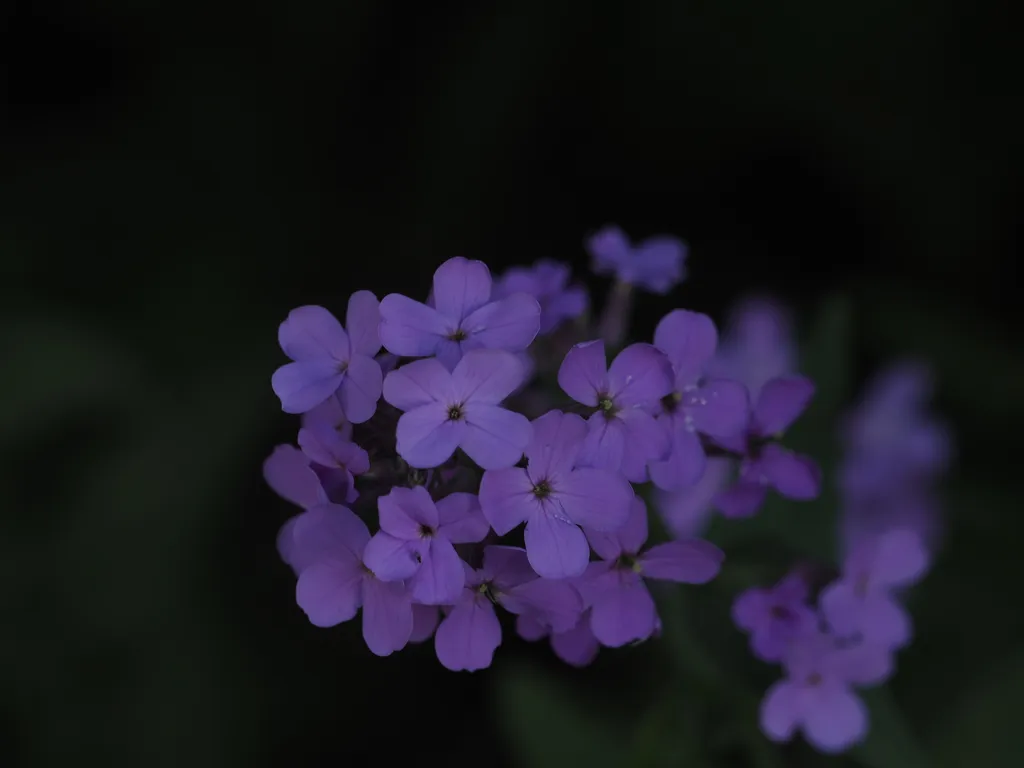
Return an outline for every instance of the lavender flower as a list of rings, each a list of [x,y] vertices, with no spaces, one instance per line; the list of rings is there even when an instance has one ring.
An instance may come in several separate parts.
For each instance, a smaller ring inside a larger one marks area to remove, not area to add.
[[[541,309],[536,299],[525,293],[516,293],[492,302],[492,282],[489,270],[483,262],[456,257],[444,262],[434,273],[431,306],[398,294],[390,294],[381,301],[380,339],[387,350],[402,357],[419,357],[436,356],[448,369],[453,369],[467,351],[482,348],[522,351],[533,341],[539,330]]]
[[[894,590],[908,586],[918,580],[927,568],[927,556],[919,537],[911,531],[896,529],[864,543],[850,554],[844,565],[842,578],[825,589],[819,597],[819,603],[824,617],[835,634],[841,637],[856,637],[869,644],[891,649],[899,648],[909,642],[911,634],[910,619],[893,594]]]
[[[536,299],[541,310],[539,334],[547,334],[557,329],[564,321],[577,318],[586,311],[588,303],[587,291],[581,286],[568,286],[570,270],[567,264],[542,259],[530,267],[514,267],[506,271],[494,286],[493,299],[504,299],[516,294],[526,294]]]
[[[647,513],[643,501],[636,497],[628,521],[614,533],[587,531],[587,536],[593,549],[602,560],[590,564],[578,584],[584,601],[591,609],[591,630],[602,646],[616,647],[649,638],[657,627],[657,614],[653,600],[644,583],[644,578],[696,584],[709,582],[719,571],[724,555],[716,546],[699,539],[673,541],[657,545],[640,554],[647,537]]]
[[[363,637],[372,652],[383,657],[404,647],[408,641],[413,627],[412,602],[403,582],[382,582],[364,563],[362,557],[370,536],[365,524],[348,509],[339,505],[322,505],[309,510],[298,518],[293,530],[293,537],[301,565],[296,591],[297,602],[315,626],[328,627],[350,620],[363,607]]]
[[[354,482],[354,476],[368,471],[370,466],[368,453],[344,437],[336,430],[324,423],[317,423],[299,430],[298,441],[303,453],[313,462],[312,468],[317,474],[330,500],[351,504],[359,497]]]
[[[520,459],[531,437],[531,425],[523,415],[504,409],[499,404],[522,382],[522,366],[514,354],[496,350],[475,350],[466,353],[451,373],[436,359],[418,360],[405,365],[388,374],[384,382],[384,398],[392,405],[404,411],[397,425],[397,451],[408,464],[417,468],[433,468],[447,461],[459,447],[483,469],[495,469],[511,466]]]
[[[412,488],[396,488],[377,500],[381,530],[367,544],[364,554],[365,564],[384,581],[406,580],[413,600],[420,604],[435,605],[450,604],[456,600],[465,584],[463,564],[452,544],[479,542],[487,535],[489,528],[481,513],[476,496],[466,493],[453,493],[435,503],[424,487],[418,486]]]
[[[647,462],[664,457],[669,447],[668,435],[656,422],[652,413],[661,399],[671,392],[673,379],[671,365],[663,353],[652,345],[634,344],[622,350],[608,368],[606,362],[604,344],[600,341],[590,341],[575,345],[567,354],[558,372],[558,384],[572,399],[597,410],[588,418],[588,433],[581,452],[581,462],[597,467],[621,472],[633,483],[647,480]]]
[[[624,232],[616,226],[607,226],[588,239],[586,247],[592,258],[592,267],[597,274],[614,274],[619,282],[664,295],[685,277],[684,263],[687,253],[687,247],[676,238],[665,236],[652,237],[635,246],[631,244]]]
[[[807,604],[809,588],[805,580],[797,574],[791,574],[771,588],[754,588],[741,593],[734,602],[732,612],[734,623],[751,634],[751,647],[754,655],[764,661],[777,661],[783,658],[791,642],[817,627],[817,613]]]
[[[358,291],[350,297],[346,319],[348,333],[329,311],[320,306],[304,306],[293,310],[279,328],[279,342],[282,349],[293,362],[278,369],[272,377],[272,384],[285,412],[297,414],[311,410],[333,396],[337,396],[341,411],[348,420],[354,423],[364,423],[374,414],[381,392],[382,374],[378,363],[373,357],[380,348],[378,333],[379,307],[376,297],[368,291]]]
[[[820,491],[820,473],[815,463],[808,457],[793,453],[772,440],[786,430],[804,410],[814,393],[814,385],[808,378],[797,376],[775,378],[763,386],[752,415],[745,438],[737,441],[723,440],[724,444],[746,454],[740,469],[739,482],[716,498],[717,507],[728,517],[746,517],[752,515],[762,504],[769,488],[790,499],[807,500],[815,498]]]
[[[673,310],[660,321],[654,334],[654,345],[663,352],[671,363],[674,375],[674,390],[661,401],[659,419],[672,443],[667,459],[652,462],[650,466],[651,479],[660,489],[673,490],[693,485],[704,475],[707,460],[700,434],[718,438],[731,438],[742,432],[747,424],[749,413],[748,395],[744,385],[731,380],[704,378],[717,346],[717,331],[709,316],[683,310]]]
[[[494,652],[501,642],[501,628],[493,606],[498,605],[515,614],[530,613],[558,631],[570,630],[578,621],[583,608],[580,596],[568,582],[538,578],[530,567],[525,551],[516,547],[490,546],[484,550],[483,568],[475,570],[466,565],[466,584],[461,594],[437,629],[435,635],[435,649],[439,660],[447,669],[474,671],[490,666]]]
[[[484,473],[480,486],[480,502],[485,516],[498,535],[504,535],[526,521],[525,538],[526,550],[531,566],[541,577],[558,578],[578,576],[584,572],[589,558],[589,547],[579,524],[598,530],[614,530],[623,524],[629,516],[633,494],[631,486],[619,473],[609,470],[577,467],[577,462],[587,431],[587,424],[577,415],[551,411],[533,422],[533,439],[526,451],[528,462],[527,467],[492,470]]]

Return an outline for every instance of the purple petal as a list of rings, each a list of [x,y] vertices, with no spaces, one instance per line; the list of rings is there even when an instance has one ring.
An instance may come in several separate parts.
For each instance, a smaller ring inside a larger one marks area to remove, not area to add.
[[[659,493],[657,507],[672,536],[685,538],[699,534],[703,530],[712,511],[712,502],[727,482],[730,472],[730,463],[728,459],[720,458],[713,458],[708,460],[704,474],[694,486],[670,493]],[[654,473],[652,464],[652,479]]]
[[[889,647],[861,642],[851,646],[840,648],[833,652],[830,662],[831,670],[839,680],[856,686],[872,686],[882,684],[892,676],[895,670],[893,650]]]
[[[467,670],[473,671],[490,667],[494,652],[501,643],[501,628],[491,603],[483,596],[466,590],[451,612],[442,620],[435,633],[435,649],[439,660],[445,668],[455,671]]]
[[[657,404],[662,398],[671,393],[673,384],[673,376],[671,364],[663,352],[652,345],[637,343],[627,347],[618,354],[608,370],[609,393],[619,407],[638,405]]]
[[[554,632],[567,631],[576,625],[583,611],[583,603],[577,590],[566,580],[540,578],[529,581],[514,588],[501,598],[501,603],[508,611],[518,614],[528,613],[536,616]]]
[[[483,262],[462,257],[454,257],[441,264],[434,273],[433,282],[433,305],[441,314],[450,319],[457,325],[469,314],[489,301],[491,294],[492,282],[489,269]]]
[[[439,621],[440,613],[436,606],[428,606],[412,604],[413,624],[413,628],[409,638],[409,643],[420,643],[432,637]]]
[[[683,264],[686,254],[686,246],[676,238],[665,236],[655,236],[644,241],[634,250],[631,261],[632,283],[656,294],[667,294],[685,275]]]
[[[462,325],[469,335],[467,342],[470,348],[484,348],[497,350],[518,351],[525,350],[532,342],[539,332],[541,311],[540,306],[536,299],[525,293],[518,293],[495,302],[482,306],[467,317]]]
[[[351,425],[347,423],[338,400],[335,396],[330,397],[314,408],[302,414],[301,423],[302,427],[310,427],[315,424],[322,423],[338,431],[348,429],[347,433],[341,435],[346,439],[351,439]]]
[[[578,457],[578,464],[615,471],[622,471],[626,442],[626,425],[619,417],[607,418],[602,411],[598,411],[590,416],[587,422],[588,430]]]
[[[601,644],[610,647],[619,647],[635,641],[645,640],[654,632],[656,620],[656,610],[653,600],[641,579],[634,573],[619,573],[619,588],[604,591],[591,607],[591,627],[595,636]]]
[[[322,307],[310,305],[293,309],[279,327],[278,338],[281,348],[288,357],[297,362],[320,360],[347,361],[350,354],[350,345],[348,336],[338,321],[329,311]]]
[[[466,543],[474,543],[484,540],[490,529],[487,519],[484,517],[478,497],[474,494],[458,492],[451,494],[435,503],[439,519],[438,534],[455,544]]]
[[[346,326],[350,341],[352,353],[372,357],[380,351],[381,345],[379,334],[380,318],[380,304],[375,295],[370,291],[362,290],[354,293],[350,296],[347,308],[346,321]]]
[[[309,508],[328,501],[317,475],[310,466],[309,459],[303,452],[290,445],[278,445],[263,464],[263,477],[272,490],[286,500],[303,508]]]
[[[401,416],[398,422],[396,432],[396,450],[409,465],[415,468],[425,469],[439,466],[449,459],[467,434],[466,422],[449,420],[448,408],[442,403],[434,403],[411,410]]]
[[[379,364],[373,358],[361,355],[353,355],[341,383],[338,398],[343,412],[348,420],[354,424],[360,424],[370,419],[375,411],[382,392],[382,374]]]
[[[383,394],[386,401],[400,410],[407,411],[432,403],[450,400],[452,395],[452,375],[438,360],[431,358],[411,362],[389,373],[383,381]]]
[[[624,446],[621,469],[626,478],[632,482],[645,482],[647,478],[647,464],[652,461],[663,459],[667,456],[671,447],[671,443],[668,435],[651,414],[639,408],[629,408],[622,411],[618,417],[625,427]]]
[[[565,632],[553,633],[550,640],[553,651],[561,659],[572,666],[581,667],[589,665],[597,656],[599,649],[599,644],[590,627],[590,614],[585,612],[573,628]]]
[[[560,579],[582,575],[586,568],[589,560],[589,546],[583,532],[573,523],[549,513],[542,509],[535,509],[528,519],[524,534],[526,549],[530,564],[541,577],[552,579]]]
[[[598,405],[598,393],[608,390],[607,366],[603,341],[596,340],[576,344],[569,350],[560,366],[557,378],[559,385],[573,400],[592,407]]]
[[[618,473],[602,469],[580,468],[559,477],[553,495],[571,522],[598,531],[614,531],[627,522],[635,496],[631,485]]]
[[[709,542],[697,538],[687,541],[673,541],[656,545],[640,557],[644,577],[686,583],[699,584],[708,582],[718,574],[725,555],[720,549]]]
[[[713,379],[705,383],[691,398],[688,412],[692,419],[697,430],[712,437],[728,438],[744,432],[749,420],[749,400],[746,388],[740,383],[725,379]],[[688,399],[684,393],[684,402]]]
[[[767,486],[759,483],[739,481],[715,497],[714,503],[724,516],[730,518],[744,518],[749,517],[756,513],[765,500],[767,493]]]
[[[815,386],[811,380],[802,376],[787,376],[774,379],[766,383],[761,391],[753,414],[754,424],[758,434],[765,436],[780,434],[786,430],[806,408],[815,392]]]
[[[752,632],[758,630],[764,625],[769,609],[769,603],[770,599],[768,591],[762,588],[750,588],[739,594],[732,604],[731,613],[732,620],[737,627],[747,632]]]
[[[664,490],[676,490],[692,487],[704,476],[707,466],[707,459],[703,445],[699,437],[689,429],[683,419],[674,419],[671,447],[667,459],[651,461],[649,467],[650,477],[656,486]]]
[[[532,642],[541,639],[549,634],[550,628],[540,621],[537,616],[529,614],[521,614],[516,617],[516,628],[517,634],[525,640]]]
[[[335,560],[321,560],[305,568],[299,576],[296,588],[296,600],[299,606],[307,615],[311,623],[320,627],[330,627],[349,620],[356,614],[362,599],[362,573],[357,564]]]
[[[580,286],[572,286],[542,302],[542,309],[540,329],[540,334],[547,334],[553,332],[566,320],[580,317],[586,311],[589,301],[586,289]]]
[[[667,355],[675,374],[674,382],[680,389],[697,381],[705,371],[715,352],[718,341],[717,330],[711,318],[704,314],[678,309],[670,312],[658,323],[654,336],[654,345]]]
[[[294,565],[299,570],[317,561],[330,559],[342,561],[356,567],[370,537],[364,522],[346,507],[334,504],[324,504],[311,508],[296,518],[292,531]]]
[[[491,545],[484,548],[482,575],[483,579],[492,581],[500,589],[508,589],[537,577],[530,565],[526,553],[523,548],[498,545]]]
[[[323,358],[312,360],[290,363],[277,369],[272,376],[271,382],[273,390],[280,400],[282,409],[285,413],[298,414],[311,410],[336,392],[343,379],[338,363],[331,359]]]
[[[454,603],[458,598],[465,584],[465,574],[462,562],[451,543],[445,539],[436,537],[429,540],[429,544],[422,556],[422,564],[410,580],[409,585],[413,599],[422,604],[433,605],[445,605]]]
[[[509,467],[520,461],[532,435],[532,430],[529,420],[524,416],[497,406],[472,402],[464,407],[465,431],[460,441],[461,447],[472,460],[485,470]]]
[[[379,309],[381,318],[379,334],[383,346],[391,353],[405,357],[424,357],[434,354],[441,340],[455,329],[438,310],[399,294],[389,294],[381,301]]]
[[[806,740],[825,754],[842,752],[863,739],[866,734],[868,718],[867,711],[862,701],[854,694],[843,686],[828,686],[821,689],[815,697],[815,706],[809,707],[805,710],[803,727]]]
[[[777,444],[773,443],[764,447],[758,465],[761,473],[778,493],[788,498],[796,500],[808,500],[816,498],[820,494],[821,480],[820,473],[816,464],[810,458],[790,452]]]
[[[279,530],[276,539],[276,548],[283,562],[290,566],[297,576],[303,570],[296,565],[296,551],[293,536],[293,530],[298,516],[294,516],[285,521]]]
[[[480,484],[479,497],[484,516],[499,536],[503,536],[527,519],[536,504],[536,497],[532,492],[533,485],[524,469],[515,467],[505,469],[489,470],[483,474]]]
[[[613,225],[609,225],[597,232],[586,241],[585,245],[592,258],[594,271],[599,274],[613,273],[626,264],[632,256],[632,247],[624,232],[619,228]]]
[[[549,477],[555,473],[563,473],[572,470],[588,431],[587,423],[579,415],[553,410],[532,421],[533,431],[532,439],[525,452],[529,462],[528,472],[536,482]]]
[[[902,587],[907,586],[919,580],[928,567],[928,557],[919,535],[908,529],[896,529],[881,535],[876,542],[871,570],[871,582],[874,587]]]
[[[465,404],[471,403],[496,405],[506,398],[523,382],[524,374],[522,363],[514,354],[500,350],[481,349],[467,352],[452,371],[452,397],[454,401]]]
[[[646,505],[638,495],[633,497],[627,519],[617,530],[604,533],[589,529],[586,533],[592,547],[599,557],[605,560],[614,560],[624,553],[634,555],[640,551],[648,536],[648,522]]]
[[[405,647],[409,640],[413,629],[413,615],[410,597],[403,584],[399,582],[384,582],[368,576],[363,581],[363,637],[369,649],[378,656],[386,656]]]
[[[439,524],[439,515],[435,505],[426,489],[420,485],[411,488],[395,487],[387,494],[378,499],[379,518],[381,529],[397,538],[407,540],[417,540],[421,538],[423,528],[436,529]]]
[[[778,742],[789,741],[805,715],[806,706],[804,693],[800,686],[788,680],[780,680],[771,686],[766,693],[760,707],[760,723],[762,731],[771,739]]]
[[[381,581],[400,581],[412,577],[420,567],[420,557],[417,543],[396,537],[384,532],[378,532],[368,542],[363,554],[363,563]]]

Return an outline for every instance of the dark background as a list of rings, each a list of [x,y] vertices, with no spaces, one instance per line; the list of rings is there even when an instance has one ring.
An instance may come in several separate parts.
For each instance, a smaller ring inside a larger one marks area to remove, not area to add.
[[[997,15],[998,3],[861,0],[857,3],[785,2],[507,3],[293,2],[261,7],[246,3],[8,0],[0,11],[0,351],[1,526],[0,537],[0,766],[57,766],[73,755],[114,765],[313,766],[349,761],[514,761],[501,745],[492,673],[451,675],[435,663],[430,645],[380,660],[362,648],[357,622],[328,631],[311,628],[293,602],[293,574],[276,559],[275,531],[291,510],[262,485],[259,466],[274,444],[293,440],[296,421],[281,414],[268,379],[283,359],[276,345],[276,326],[292,306],[319,302],[342,314],[348,294],[360,288],[425,296],[434,267],[452,254],[484,259],[494,270],[546,256],[568,260],[585,276],[584,235],[611,221],[638,237],[668,231],[690,243],[689,279],[674,295],[642,304],[638,334],[674,305],[722,315],[733,299],[753,289],[769,289],[795,306],[803,329],[824,297],[841,292],[854,303],[855,374],[907,353],[931,359],[939,378],[938,408],[955,427],[960,457],[949,490],[951,545],[934,572],[922,629],[895,692],[924,743],[942,753],[1012,735],[987,719],[966,736],[942,736],[978,706],[1007,658],[1024,686],[1020,613],[1010,585],[1019,582],[1019,439],[1024,381],[1014,268],[1019,253],[1024,132],[1019,104],[1019,29]],[[499,651],[495,675],[524,656],[584,691],[635,691],[636,670],[651,666],[643,648],[605,654],[591,672],[571,673],[551,663],[545,650],[513,641]]]

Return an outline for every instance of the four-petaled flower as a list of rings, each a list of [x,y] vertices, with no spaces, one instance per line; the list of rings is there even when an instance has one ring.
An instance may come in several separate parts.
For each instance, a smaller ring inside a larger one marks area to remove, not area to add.
[[[587,293],[582,286],[567,286],[570,275],[569,266],[563,263],[547,260],[540,260],[531,267],[515,267],[508,269],[495,284],[493,298],[503,299],[518,293],[524,293],[534,297],[539,304],[541,309],[539,332],[544,335],[556,330],[564,321],[578,317],[584,313],[588,305]]]
[[[642,288],[654,293],[665,294],[685,277],[684,263],[687,253],[687,247],[677,238],[666,236],[654,236],[633,247],[623,230],[615,226],[606,226],[587,240],[586,246],[591,256],[594,271],[599,274],[614,274],[619,282]]]
[[[791,574],[770,588],[752,588],[740,594],[733,603],[732,613],[734,624],[751,634],[751,648],[758,658],[769,662],[781,660],[793,641],[815,627],[817,623],[817,613],[807,604],[809,589],[806,581],[799,574]]]

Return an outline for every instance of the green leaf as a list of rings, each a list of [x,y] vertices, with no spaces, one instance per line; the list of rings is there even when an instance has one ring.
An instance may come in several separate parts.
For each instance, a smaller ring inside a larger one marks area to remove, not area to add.
[[[622,768],[626,755],[624,736],[616,722],[621,716],[612,722],[592,712],[560,686],[557,682],[534,667],[519,665],[504,671],[497,684],[499,724],[508,747],[518,753],[519,763],[527,768],[564,768],[568,766],[584,765],[590,768]]]
[[[886,686],[859,692],[870,710],[869,731],[867,739],[850,752],[863,765],[869,768],[927,768],[933,764],[913,733],[902,712]],[[974,763],[980,765],[990,766],[985,763]]]

